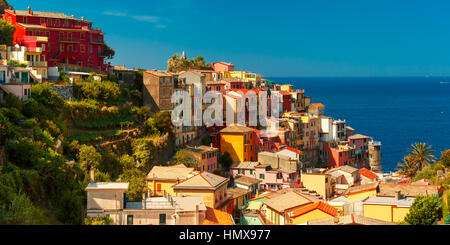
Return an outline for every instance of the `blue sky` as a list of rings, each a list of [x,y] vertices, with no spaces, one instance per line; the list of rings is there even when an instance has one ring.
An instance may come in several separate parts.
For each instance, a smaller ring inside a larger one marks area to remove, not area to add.
[[[74,1],[47,0],[31,2],[31,10],[61,12],[78,17],[84,16],[105,32],[105,39],[110,46],[116,50],[116,57],[112,60],[112,64],[124,64],[131,68],[136,67],[147,69],[166,69],[167,59],[176,53],[181,53],[183,49],[189,57],[203,56],[207,61],[225,61],[234,63],[237,69],[257,72],[267,77],[274,76],[403,76],[450,75],[450,19],[448,13],[450,3],[445,1],[385,0],[339,0],[257,1],[149,0],[145,1],[129,0],[100,0],[92,1],[80,0]],[[17,9],[25,10],[31,1],[8,0]]]

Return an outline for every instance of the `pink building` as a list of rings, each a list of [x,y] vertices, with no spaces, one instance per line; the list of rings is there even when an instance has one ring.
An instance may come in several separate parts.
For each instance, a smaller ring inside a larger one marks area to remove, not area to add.
[[[203,146],[191,147],[187,147],[186,150],[190,153],[197,163],[197,165],[196,170],[201,171],[205,171],[212,172],[218,169],[219,169],[219,167],[217,161],[217,157],[219,150],[218,148],[215,148],[211,146],[207,146],[201,145]]]
[[[213,63],[213,69],[216,73],[217,72],[234,71],[234,65],[230,63],[224,62],[217,62]]]
[[[370,137],[363,135],[359,134],[355,134],[348,137],[349,146],[351,146],[355,148],[355,161],[359,168],[365,167],[369,167],[369,156],[368,145]]]
[[[255,173],[258,180],[261,180],[260,187],[263,190],[274,190],[274,191],[286,188],[297,188],[301,187],[301,182],[299,177],[295,171],[286,171],[282,169],[272,169],[271,166],[261,164],[255,167]]]

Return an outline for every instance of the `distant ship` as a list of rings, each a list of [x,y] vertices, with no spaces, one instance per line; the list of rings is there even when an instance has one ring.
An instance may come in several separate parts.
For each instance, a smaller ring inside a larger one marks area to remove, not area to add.
[[[441,81],[440,84],[448,84],[450,82],[445,81]]]

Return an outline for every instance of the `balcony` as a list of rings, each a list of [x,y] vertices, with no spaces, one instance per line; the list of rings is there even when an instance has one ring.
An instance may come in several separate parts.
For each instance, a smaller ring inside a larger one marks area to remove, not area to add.
[[[25,63],[30,67],[47,67],[47,62],[45,61],[26,61]]]
[[[104,44],[104,41],[102,40],[96,39],[92,39],[92,37],[89,41],[90,43],[97,44]]]
[[[63,37],[61,38],[60,36],[59,41],[59,42],[66,43],[79,43],[80,39],[76,38]]]

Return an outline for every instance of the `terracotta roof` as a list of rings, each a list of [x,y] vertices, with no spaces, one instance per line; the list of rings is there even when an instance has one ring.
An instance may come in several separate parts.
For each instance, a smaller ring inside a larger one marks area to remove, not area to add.
[[[157,70],[147,70],[144,72],[151,74],[152,74],[159,77],[164,76],[171,76],[173,75],[165,71]]]
[[[283,212],[287,209],[289,209],[293,208],[312,203],[313,202],[309,199],[298,193],[294,191],[292,191],[276,196],[264,201],[264,204],[278,212]]]
[[[371,138],[371,137],[360,134],[354,134],[350,136],[348,136],[348,139],[360,139],[367,138]]]
[[[320,219],[311,220],[307,222],[309,226],[310,225],[336,225],[336,223],[335,222],[337,218],[337,225],[395,225],[395,223],[388,222],[363,216],[350,214],[350,215],[339,216]]]
[[[379,182],[375,182],[373,183],[369,183],[369,184],[353,186],[347,189],[344,194],[347,195],[355,194],[363,192],[372,190],[376,190],[379,185]]]
[[[324,107],[326,106],[321,103],[311,103],[311,105],[313,105],[317,107]]]
[[[442,186],[438,185],[424,185],[402,184],[397,184],[383,183],[379,185],[380,191],[377,195],[378,196],[387,196],[394,197],[396,193],[396,191],[400,191],[401,194],[407,197],[415,197],[419,195],[431,195],[438,194],[442,190]]]
[[[373,172],[365,168],[363,168],[359,170],[359,173],[360,175],[370,179],[377,179],[378,177],[378,175],[377,175]]]
[[[179,183],[172,186],[172,188],[177,189],[182,189],[186,188],[191,189],[215,189],[222,185],[222,184],[226,183],[230,180],[226,178],[215,174],[204,171],[199,174],[193,176]]]
[[[246,185],[251,185],[256,184],[262,181],[255,178],[253,178],[246,176],[239,176],[234,179],[235,184],[236,183]]]
[[[260,162],[236,162],[232,164],[230,168],[245,169],[253,169],[260,164],[258,163]]]
[[[291,215],[292,218],[297,217],[312,211],[316,209],[320,210],[328,214],[333,216],[337,216],[338,214],[337,209],[327,204],[320,201],[319,202],[313,203],[308,205],[304,207],[294,211],[292,217]]]
[[[227,197],[229,197],[233,199],[237,198],[244,195],[251,193],[251,191],[249,190],[237,187],[232,187],[234,188],[227,188]]]
[[[327,171],[328,172],[330,173],[333,172],[340,170],[344,172],[352,174],[352,173],[357,172],[358,172],[358,169],[348,165],[343,165],[345,166],[341,166],[339,167],[333,168]]]
[[[282,95],[292,95],[288,92],[283,90],[279,90],[281,91],[277,91]]]
[[[221,130],[220,129],[220,133],[240,133],[253,132],[253,129],[245,126],[234,124],[233,124]]]
[[[148,174],[146,178],[146,179],[151,180],[154,178],[162,180],[172,180],[174,181],[179,180],[183,180],[187,179],[191,175],[195,174],[194,168],[188,168],[183,165],[184,166],[176,165],[174,166],[154,166]]]
[[[208,207],[207,206],[206,215],[204,220],[202,224],[203,225],[234,225],[234,223],[232,219],[230,214],[226,212]]]
[[[294,149],[290,147],[287,146],[283,148],[278,151],[279,152],[284,150],[288,150],[295,153],[299,155],[302,155],[302,151],[295,149]]]
[[[197,153],[210,152],[218,151],[218,148],[202,145],[201,146],[191,147],[187,147],[185,148],[188,152],[189,151],[193,153]]]

